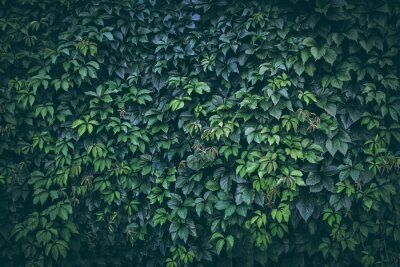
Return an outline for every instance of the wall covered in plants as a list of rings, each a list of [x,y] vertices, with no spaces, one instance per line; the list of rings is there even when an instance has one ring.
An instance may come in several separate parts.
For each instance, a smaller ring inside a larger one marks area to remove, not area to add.
[[[400,3],[396,0],[303,0],[259,1],[197,0],[170,1],[150,0],[0,0],[0,261],[2,266],[205,266],[382,266],[400,266],[400,260],[400,84]]]

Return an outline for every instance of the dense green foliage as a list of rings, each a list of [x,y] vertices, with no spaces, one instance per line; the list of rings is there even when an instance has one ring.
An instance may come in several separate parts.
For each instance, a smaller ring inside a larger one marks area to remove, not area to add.
[[[400,266],[400,84],[400,3],[396,0],[303,0],[247,1],[201,0],[170,1],[144,0],[0,0],[0,266],[289,266]]]

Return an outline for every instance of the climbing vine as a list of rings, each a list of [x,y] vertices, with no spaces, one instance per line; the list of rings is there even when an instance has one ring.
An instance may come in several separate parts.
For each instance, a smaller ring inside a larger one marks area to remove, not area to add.
[[[400,3],[396,0],[285,0],[281,1],[171,0],[0,0],[0,261],[3,266],[272,266],[400,266],[400,83]]]

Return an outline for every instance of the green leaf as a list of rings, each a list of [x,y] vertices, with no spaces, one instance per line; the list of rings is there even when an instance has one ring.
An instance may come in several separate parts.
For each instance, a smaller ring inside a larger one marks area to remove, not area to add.
[[[79,126],[80,125],[86,123],[82,120],[77,120],[73,122],[71,126],[73,128],[75,128]]]
[[[236,210],[236,206],[234,205],[229,205],[225,210],[225,218],[227,218],[234,214]]]
[[[323,56],[326,61],[330,64],[332,65],[335,61],[337,57],[337,56],[336,52],[332,49],[327,49],[325,55]]]
[[[78,135],[81,136],[86,132],[86,125],[81,125],[78,129]]]
[[[227,209],[230,205],[230,202],[228,201],[223,201],[221,200],[216,202],[215,208],[219,210],[223,210]]]
[[[310,173],[307,179],[306,180],[306,185],[311,186],[315,185],[319,183],[320,183],[321,179],[319,176],[313,173]]]
[[[218,255],[221,253],[222,249],[225,244],[225,240],[223,239],[219,239],[216,244],[216,251]]]
[[[345,68],[344,68],[337,70],[336,77],[341,81],[347,81],[351,80],[350,72],[349,69]]]
[[[302,50],[301,51],[301,58],[303,63],[306,63],[310,56],[310,54],[308,50],[306,49]]]
[[[103,35],[104,36],[109,40],[111,41],[115,39],[114,38],[111,32],[104,32]]]
[[[177,211],[178,216],[183,219],[186,219],[187,215],[187,208],[179,208]]]
[[[234,237],[232,235],[228,235],[226,238],[227,248],[228,251],[231,251],[234,245]]]
[[[313,76],[315,72],[316,68],[314,64],[310,62],[308,62],[307,64],[306,62],[305,69],[306,73],[310,76]]]
[[[257,170],[259,166],[259,163],[257,162],[252,162],[248,161],[246,164],[246,173],[250,174]]]
[[[326,103],[328,104],[324,105],[324,108],[326,112],[330,115],[334,117],[336,116],[337,108],[336,104],[332,103]]]
[[[315,46],[316,44],[315,40],[313,39],[315,38],[309,37],[305,38],[303,41],[303,45],[310,47]]]
[[[88,77],[87,76],[88,72],[86,67],[83,67],[79,68],[79,73],[82,78]]]
[[[300,76],[304,71],[305,69],[304,64],[300,62],[296,62],[293,66],[296,73],[296,74]]]
[[[330,140],[327,140],[325,146],[328,151],[332,156],[333,157],[336,153],[338,151],[338,147],[335,147],[333,144],[332,140],[328,139]]]
[[[290,172],[290,175],[295,176],[302,177],[303,175],[304,174],[300,171],[298,170],[294,170]]]
[[[322,58],[326,53],[326,47],[316,48],[318,47],[312,47],[310,50],[311,53],[315,59],[316,60],[318,60]]]
[[[296,207],[300,214],[302,218],[306,221],[308,221],[308,220],[313,213],[314,211],[314,204],[312,200],[308,199],[301,199],[296,203]]]

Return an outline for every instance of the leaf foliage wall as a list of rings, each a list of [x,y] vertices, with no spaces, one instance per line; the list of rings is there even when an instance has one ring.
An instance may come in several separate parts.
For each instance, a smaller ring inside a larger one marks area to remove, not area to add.
[[[191,0],[178,1],[142,0],[0,0],[0,262],[5,266],[350,266],[400,266],[400,199],[399,195],[400,141],[400,63],[400,2],[393,0],[303,0],[257,1]]]

